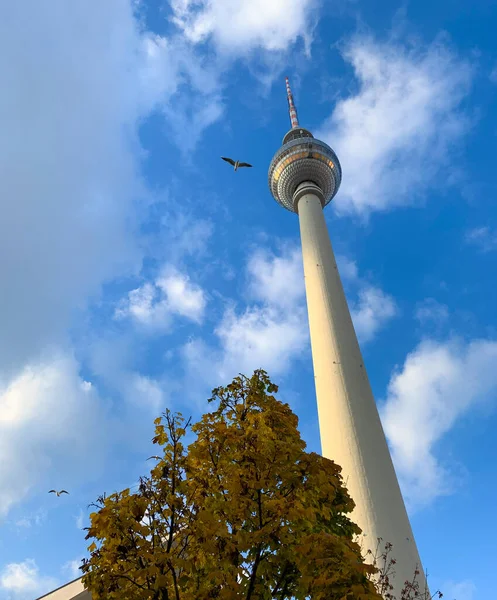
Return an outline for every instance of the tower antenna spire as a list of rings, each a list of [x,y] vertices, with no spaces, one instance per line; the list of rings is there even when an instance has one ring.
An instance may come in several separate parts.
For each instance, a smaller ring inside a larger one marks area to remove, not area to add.
[[[299,127],[298,117],[292,94],[288,77],[285,78],[286,84],[287,96],[289,107],[289,112],[291,123],[292,129],[295,129]]]

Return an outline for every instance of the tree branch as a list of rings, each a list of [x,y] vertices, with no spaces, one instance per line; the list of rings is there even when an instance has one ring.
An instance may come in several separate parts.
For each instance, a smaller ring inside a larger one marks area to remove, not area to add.
[[[274,597],[279,590],[285,580],[288,569],[290,565],[290,561],[287,560],[281,573],[280,577],[277,582],[271,593],[273,597]]]
[[[250,600],[254,591],[258,567],[260,563],[261,557],[262,547],[262,543],[260,543],[257,548],[256,556],[254,562],[251,573],[249,587],[247,593],[246,600]]]

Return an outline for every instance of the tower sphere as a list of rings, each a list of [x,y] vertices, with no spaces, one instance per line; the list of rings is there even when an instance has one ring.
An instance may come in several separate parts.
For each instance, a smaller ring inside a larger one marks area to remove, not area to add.
[[[271,162],[268,174],[268,181],[270,190],[275,200],[282,206],[292,212],[297,212],[294,202],[294,195],[298,186],[304,182],[311,182],[318,186],[323,194],[323,207],[329,203],[337,192],[341,182],[342,173],[340,164],[334,151],[325,143],[314,138],[311,132],[303,128],[299,127],[291,130],[285,135],[282,146],[276,153]]]

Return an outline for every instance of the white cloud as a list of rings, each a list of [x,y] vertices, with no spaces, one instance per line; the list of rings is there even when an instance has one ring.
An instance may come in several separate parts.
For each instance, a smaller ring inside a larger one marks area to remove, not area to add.
[[[62,568],[62,571],[68,575],[71,579],[75,579],[81,576],[82,574],[80,567],[82,563],[82,559],[74,559],[76,560],[71,560],[65,563]]]
[[[358,269],[356,261],[342,255],[336,256],[336,260],[338,268],[341,278],[345,281],[355,282],[359,281]]]
[[[277,307],[271,305],[250,307],[240,314],[236,314],[233,310],[228,310],[225,314],[222,321],[215,332],[219,339],[223,350],[223,358],[219,367],[219,378],[224,379],[230,378],[239,372],[250,374],[255,368],[262,368],[275,375],[287,372],[290,367],[292,360],[307,352],[308,346],[307,316],[304,307],[296,307],[289,311],[281,310]]]
[[[0,572],[0,589],[9,594],[4,600],[32,600],[34,596],[45,592],[59,585],[58,581],[55,578],[40,576],[38,567],[33,559],[28,559],[19,563],[8,563]]]
[[[262,368],[275,375],[286,373],[294,359],[308,352],[308,329],[306,308],[303,300],[304,290],[301,257],[298,249],[286,247],[279,256],[264,249],[257,249],[249,258],[247,264],[247,290],[250,297],[255,301],[239,311],[233,303],[228,306],[214,332],[220,345],[216,348],[209,347],[202,340],[191,340],[183,347],[183,355],[189,372],[194,372],[210,385],[221,380],[226,380],[241,372],[247,374],[258,368]]]
[[[156,282],[156,286],[162,291],[172,312],[198,322],[202,320],[206,302],[205,295],[202,289],[195,285],[190,283],[188,277],[175,271],[171,271],[162,275]]]
[[[466,581],[456,582],[450,581],[443,585],[442,591],[445,598],[449,600],[455,599],[456,600],[475,600],[476,598],[477,586],[470,580],[464,580]]]
[[[170,0],[174,15],[173,22],[183,31],[186,38],[195,43],[201,43],[211,37],[220,50],[229,53],[243,54],[258,47],[270,51],[284,51],[301,37],[308,47],[312,33],[314,12],[317,5],[316,0],[273,0],[269,2],[262,0],[253,0],[249,2],[233,2],[229,0]]]
[[[168,316],[167,310],[161,310],[161,303],[154,304],[158,294],[154,285],[146,282],[144,285],[129,292],[128,297],[115,311],[116,318],[120,318],[131,317],[140,322],[147,323],[158,320],[163,321],[166,316]]]
[[[147,59],[146,68],[142,73],[142,79],[152,90],[152,100],[159,104],[162,112],[167,118],[167,136],[171,135],[186,158],[194,148],[204,130],[220,118],[224,110],[219,81],[221,68],[215,59],[198,54],[181,35],[168,39],[161,36],[149,34],[144,39]]]
[[[299,246],[285,250],[279,257],[270,253],[264,249],[257,249],[249,258],[247,268],[249,279],[249,292],[257,299],[272,305],[281,306],[292,306],[302,301],[305,293],[302,254]]]
[[[148,407],[157,414],[163,406],[165,401],[165,394],[159,382],[149,377],[136,373],[129,376],[129,382],[125,384],[126,390],[126,395],[129,401],[140,406],[141,408]]]
[[[386,293],[378,287],[371,284],[359,276],[359,272],[356,262],[342,255],[338,255],[336,259],[339,271],[348,296],[353,297],[349,302],[349,307],[356,334],[360,343],[364,344],[371,341],[381,328],[385,326],[387,322],[398,314],[398,308],[392,296]]]
[[[78,514],[75,518],[75,520],[76,526],[78,530],[82,530],[84,526],[84,514],[82,509],[80,509]]]
[[[143,30],[133,11],[136,3],[131,0],[75,0],[67,2],[29,0],[23,3],[7,2],[0,23],[0,67],[4,89],[0,106],[0,162],[3,171],[0,180],[0,255],[4,257],[0,266],[0,277],[5,293],[0,295],[0,370],[11,369],[11,374],[34,357],[48,344],[61,342],[74,312],[100,293],[102,282],[138,271],[142,257],[137,233],[143,214],[141,200],[148,197],[139,172],[142,156],[137,129],[152,111],[161,110],[172,118],[168,126],[190,143],[219,114],[221,109],[216,76],[181,38],[165,39]]]
[[[249,285],[249,290],[256,299],[266,302],[267,304],[289,309],[301,305],[305,302],[305,292],[303,268],[300,248],[287,248],[281,256],[272,255],[261,249],[257,250],[250,258],[248,263]],[[372,285],[359,276],[356,262],[345,256],[339,254],[337,261],[341,277],[352,298],[357,294],[357,299],[350,300],[350,310],[358,338],[363,343],[371,341],[379,330],[389,320],[397,314],[397,307],[394,299],[379,288]]]
[[[422,325],[433,324],[437,325],[441,324],[447,320],[449,316],[448,306],[440,303],[432,298],[428,298],[417,304],[415,311],[415,317]]]
[[[119,402],[119,416],[113,422],[113,442],[116,447],[122,441],[129,450],[133,444],[142,451],[143,441],[148,438],[148,429],[150,425],[150,414],[156,415],[167,403],[171,394],[171,377],[152,376],[143,371],[143,357],[148,355],[151,340],[146,336],[139,336],[129,327],[122,332],[95,338],[92,344],[87,346],[86,364],[97,379],[113,398]],[[133,434],[130,435],[130,422]],[[159,352],[163,351],[160,345]]]
[[[465,240],[468,244],[472,244],[479,248],[483,252],[489,252],[497,249],[497,231],[493,231],[487,226],[482,226],[471,230],[466,233]]]
[[[439,41],[427,47],[408,47],[395,43],[378,43],[369,37],[355,37],[342,52],[345,60],[351,64],[358,82],[358,91],[349,97],[338,101],[332,115],[316,135],[326,141],[336,150],[343,168],[343,179],[340,192],[334,205],[338,213],[356,213],[365,216],[373,210],[385,210],[394,206],[411,204],[419,200],[430,185],[436,185],[439,179],[445,186],[449,178],[461,175],[460,161],[455,160],[454,149],[462,136],[469,130],[469,120],[461,108],[461,102],[469,92],[471,80],[471,67],[459,60]]]
[[[184,358],[191,372],[201,373],[209,383],[230,378],[240,372],[247,374],[258,368],[262,368],[275,375],[284,374],[290,369],[293,361],[308,354],[309,348],[309,336],[302,261],[300,248],[286,245],[277,255],[263,248],[256,249],[249,258],[247,264],[247,289],[249,298],[255,300],[239,310],[233,305],[229,305],[215,331],[220,346],[215,351],[200,340],[191,340],[183,349]],[[350,308],[360,342],[370,341],[384,324],[396,314],[396,305],[391,297],[359,277],[356,263],[344,257],[339,257],[340,268],[348,285],[357,293],[358,300]]]
[[[408,355],[402,369],[392,375],[388,388],[386,400],[381,410],[383,424],[392,450],[393,459],[407,500],[411,507],[424,506],[440,495],[450,493],[456,483],[453,470],[436,456],[436,444],[452,428],[455,423],[470,407],[493,399],[497,392],[497,374],[495,367],[497,356],[497,341],[475,340],[468,343],[453,340],[445,343],[436,343],[432,341],[424,341]]]
[[[393,298],[376,287],[368,286],[358,291],[358,301],[353,304],[351,308],[351,314],[357,336],[360,342],[365,343],[372,340],[380,328],[388,321],[397,314],[397,309]]]
[[[30,515],[26,515],[16,521],[15,524],[18,527],[24,529],[29,529],[34,526],[39,526],[46,521],[47,513],[44,509],[40,509],[34,513]]]
[[[0,516],[4,516],[12,506],[22,501],[32,488],[40,488],[43,481],[43,489],[47,491],[52,488],[63,487],[67,489],[90,470],[96,475],[105,458],[105,447],[95,448],[95,439],[104,439],[102,406],[94,389],[85,389],[79,376],[77,364],[73,357],[59,356],[27,367],[9,382],[0,385]]]
[[[115,312],[115,316],[120,319],[129,317],[137,322],[154,330],[161,330],[166,329],[170,326],[173,316],[179,315],[197,323],[202,321],[206,304],[205,292],[198,286],[190,282],[188,276],[167,265],[153,283],[148,282],[129,293],[127,298],[121,301]]]
[[[493,83],[497,83],[497,66],[495,66],[490,73],[489,77],[491,82]]]
[[[160,222],[160,234],[149,251],[151,255],[165,262],[176,265],[188,256],[196,258],[205,256],[209,242],[214,231],[214,226],[212,222],[206,219],[199,219],[194,213],[196,207],[182,205],[180,209],[173,203],[163,202],[160,208],[161,215]],[[167,246],[163,243],[166,238],[168,242]]]
[[[256,302],[240,312],[231,307],[226,310],[221,321],[215,331],[222,349],[218,367],[218,378],[227,379],[241,372],[247,374],[258,368],[262,368],[275,375],[279,375],[288,371],[293,360],[308,352],[309,337],[307,315],[304,299],[304,285],[302,261],[300,249],[295,247],[285,247],[279,256],[261,248],[255,250],[247,261],[248,293]]]

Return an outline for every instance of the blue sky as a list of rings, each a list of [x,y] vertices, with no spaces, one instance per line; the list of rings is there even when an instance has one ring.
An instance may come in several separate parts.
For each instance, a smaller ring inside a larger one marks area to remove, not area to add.
[[[280,208],[269,195],[266,169],[289,126],[283,76],[290,76],[301,123],[334,148],[343,166],[343,186],[325,214],[362,349],[409,509],[420,552],[434,588],[441,588],[449,600],[475,600],[492,597],[496,529],[492,499],[497,491],[494,430],[497,424],[497,347],[496,292],[497,222],[494,152],[497,127],[497,18],[494,1],[383,2],[296,0],[209,1],[31,0],[4,5],[0,22],[1,123],[0,160],[0,279],[0,599],[29,600],[75,577],[74,567],[86,553],[87,505],[100,494],[132,486],[147,469],[153,418],[167,407],[198,418],[206,408],[210,389],[261,366],[268,371],[297,414],[309,449],[320,451],[296,216]],[[255,168],[235,173],[219,159],[222,154],[249,161]],[[58,498],[46,494],[50,488],[67,488],[71,495]]]

